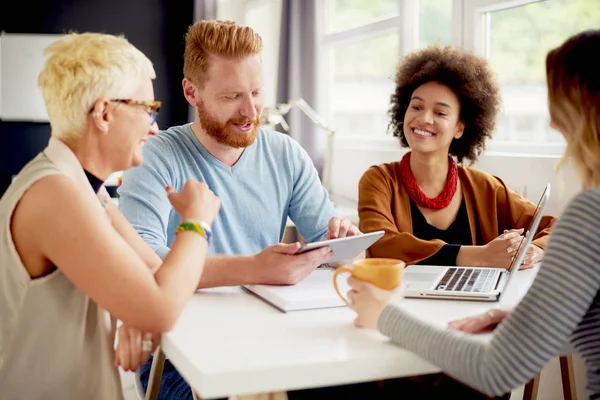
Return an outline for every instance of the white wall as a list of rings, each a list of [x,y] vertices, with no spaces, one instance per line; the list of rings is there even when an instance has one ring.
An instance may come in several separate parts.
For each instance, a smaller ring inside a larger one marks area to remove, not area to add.
[[[244,17],[244,1],[240,0],[217,0],[217,4],[216,17],[217,20],[229,20],[237,22],[239,24],[243,23]]]
[[[48,122],[48,117],[42,95],[38,85],[38,75],[42,70],[45,62],[44,49],[64,35],[44,34],[7,34],[0,31],[0,119],[8,121]]]
[[[262,55],[264,86],[262,90],[264,105],[268,107],[272,107],[276,105],[277,82],[278,76],[281,14],[282,12],[282,0],[219,0],[217,10],[217,19],[233,20],[239,24],[250,26],[260,35],[263,41],[263,50]]]
[[[530,156],[523,154],[510,154],[488,153],[483,155],[475,166],[504,180],[509,187],[536,203],[539,199],[546,183],[551,182],[551,197],[546,213],[558,216],[572,197],[581,189],[581,185],[571,166],[566,166],[557,174],[558,156]],[[334,148],[334,155],[332,163],[332,177],[331,190],[332,194],[350,200],[356,201],[358,196],[358,182],[363,173],[371,166],[387,162],[398,161],[406,151],[396,141],[390,142],[388,146],[378,145],[368,145],[357,142],[352,143],[344,138],[336,138]]]

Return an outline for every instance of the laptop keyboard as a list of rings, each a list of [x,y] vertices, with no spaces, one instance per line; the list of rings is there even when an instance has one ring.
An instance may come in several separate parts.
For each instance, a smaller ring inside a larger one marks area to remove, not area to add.
[[[440,281],[434,290],[456,291],[465,292],[489,292],[496,280],[498,271],[482,268],[480,269],[455,267],[451,267]]]

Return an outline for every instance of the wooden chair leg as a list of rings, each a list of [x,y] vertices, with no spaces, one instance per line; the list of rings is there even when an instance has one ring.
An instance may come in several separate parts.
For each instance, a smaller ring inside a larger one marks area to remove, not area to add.
[[[541,377],[541,372],[537,373],[534,378],[525,385],[523,396],[523,400],[537,400],[538,391]]]
[[[164,365],[165,360],[165,356],[161,349],[160,344],[156,349],[154,354],[153,361],[150,372],[148,386],[146,392],[145,400],[157,400],[158,398]]]
[[[575,379],[575,374],[572,356],[561,356],[559,361],[560,361],[561,376],[562,382],[563,392],[563,396],[564,400],[577,400],[576,386]]]

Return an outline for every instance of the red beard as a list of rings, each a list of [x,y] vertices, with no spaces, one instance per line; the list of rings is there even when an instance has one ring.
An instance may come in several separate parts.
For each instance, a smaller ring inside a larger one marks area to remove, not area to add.
[[[224,124],[219,123],[210,113],[202,101],[197,106],[199,121],[202,128],[209,136],[213,138],[219,143],[235,148],[244,148],[254,144],[262,118],[259,114],[255,119],[241,118],[230,119]],[[232,124],[249,124],[253,124],[252,128],[247,132],[236,132]]]

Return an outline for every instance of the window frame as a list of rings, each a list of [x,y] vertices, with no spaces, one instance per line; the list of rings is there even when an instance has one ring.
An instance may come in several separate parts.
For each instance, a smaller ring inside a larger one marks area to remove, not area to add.
[[[325,89],[319,91],[320,112],[330,120],[333,116],[330,107],[330,83],[333,79],[333,70],[329,64],[329,52],[332,47],[365,40],[384,35],[397,30],[400,35],[400,44],[399,55],[403,56],[417,49],[419,36],[419,0],[398,0],[399,15],[383,18],[341,31],[326,32],[327,0],[317,0],[319,9],[317,25],[319,41],[318,53],[318,71],[319,87]],[[451,45],[460,46],[485,56],[487,52],[484,31],[486,27],[485,20],[487,13],[525,5],[546,0],[452,0]],[[526,154],[545,156],[554,156],[563,155],[566,143],[540,142],[517,142],[488,140],[485,153],[493,153],[497,155]],[[390,135],[371,137],[348,133],[336,132],[336,147],[381,149],[399,146],[396,138]]]

